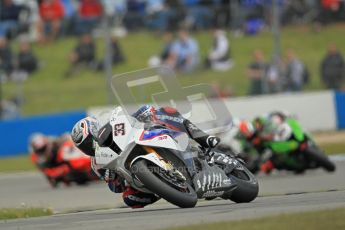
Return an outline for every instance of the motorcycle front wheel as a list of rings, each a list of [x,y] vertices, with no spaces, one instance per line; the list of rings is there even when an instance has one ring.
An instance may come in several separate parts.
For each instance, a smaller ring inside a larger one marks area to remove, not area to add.
[[[169,181],[167,178],[171,177],[171,175],[164,175],[165,171],[157,166],[151,164],[147,161],[143,159],[137,161],[132,165],[131,170],[134,174],[148,189],[162,198],[175,205],[182,208],[191,208],[195,206],[197,202],[197,195],[193,188],[186,182],[181,186],[179,188],[180,182],[173,181]],[[186,188],[180,188],[184,186]]]

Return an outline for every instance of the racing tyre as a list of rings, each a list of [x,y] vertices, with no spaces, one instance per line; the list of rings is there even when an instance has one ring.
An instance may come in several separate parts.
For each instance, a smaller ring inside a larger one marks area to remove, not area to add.
[[[237,203],[244,203],[253,201],[257,196],[259,191],[259,187],[257,179],[255,177],[246,167],[242,166],[242,167],[234,169],[228,176],[229,176],[231,180],[236,182],[238,186],[232,193],[229,199]]]
[[[186,184],[187,189],[184,191],[179,190],[171,184],[160,177],[156,172],[161,171],[157,166],[155,169],[148,165],[147,160],[139,160],[132,164],[131,170],[135,175],[148,189],[162,198],[173,204],[182,208],[191,208],[195,206],[197,202],[197,195],[193,188],[187,183]]]
[[[313,148],[309,148],[305,153],[306,156],[310,159],[314,161],[320,166],[322,167],[329,172],[334,172],[336,168],[335,164],[329,160],[329,158],[320,151],[317,149]]]

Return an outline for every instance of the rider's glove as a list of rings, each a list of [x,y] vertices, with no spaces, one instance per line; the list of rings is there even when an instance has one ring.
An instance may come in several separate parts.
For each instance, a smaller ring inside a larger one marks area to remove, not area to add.
[[[116,172],[114,170],[106,169],[104,176],[104,180],[107,182],[112,181],[116,179]]]
[[[115,193],[121,193],[123,192],[125,187],[124,180],[121,180],[120,176],[119,178],[118,176],[114,170],[107,169],[105,172],[104,176],[104,180],[108,183],[108,186],[111,191]]]
[[[220,138],[215,136],[209,136],[206,140],[207,145],[211,148],[213,148],[217,146],[220,142]]]

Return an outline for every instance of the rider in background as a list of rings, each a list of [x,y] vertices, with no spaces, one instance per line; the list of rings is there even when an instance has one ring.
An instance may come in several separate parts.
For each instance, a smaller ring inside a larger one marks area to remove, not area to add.
[[[193,139],[205,148],[215,147],[221,140],[217,137],[208,135],[197,127],[187,119],[183,118],[181,114],[176,109],[169,107],[155,107],[148,105],[145,105],[139,108],[140,109],[131,115],[139,121],[146,123],[151,123],[164,126],[170,129],[185,132]],[[109,122],[99,129],[98,121],[92,118],[88,117],[79,121],[73,128],[71,136],[76,146],[87,155],[94,156],[96,145],[109,147],[119,154],[121,152],[112,139],[112,128]],[[93,157],[92,163],[92,167],[97,175],[107,182],[110,190],[116,193],[122,193],[124,202],[130,207],[135,208],[141,208],[149,204],[156,202],[159,198],[153,194],[150,194],[139,191],[131,187],[121,178],[112,171],[103,169],[98,167]]]
[[[70,172],[70,168],[63,160],[59,153],[59,149],[62,143],[67,140],[68,136],[64,136],[57,138],[49,137],[39,133],[32,135],[30,140],[30,144],[31,160],[44,174],[52,187],[56,187],[60,181],[61,181],[68,185],[68,183],[65,179],[66,175]]]
[[[261,165],[261,171],[265,173],[269,173],[275,167],[272,152],[268,149],[266,147],[265,143],[269,142],[273,142],[286,141],[290,139],[292,134],[292,130],[290,126],[286,121],[291,116],[286,113],[279,111],[274,111],[267,114],[256,117],[252,122],[255,129],[254,134],[248,139],[262,156],[262,158],[264,161]]]

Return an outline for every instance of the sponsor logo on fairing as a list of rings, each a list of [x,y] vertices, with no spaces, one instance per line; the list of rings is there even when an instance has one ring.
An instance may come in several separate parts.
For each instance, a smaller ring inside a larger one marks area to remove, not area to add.
[[[181,123],[182,124],[184,120],[183,118],[170,116],[168,115],[163,115],[158,114],[154,115],[160,120],[168,120],[173,121],[179,123]]]

